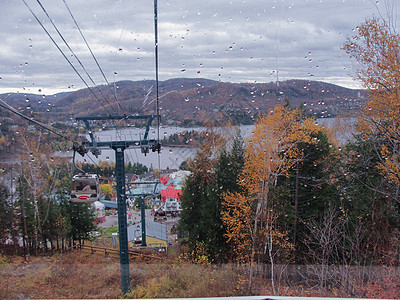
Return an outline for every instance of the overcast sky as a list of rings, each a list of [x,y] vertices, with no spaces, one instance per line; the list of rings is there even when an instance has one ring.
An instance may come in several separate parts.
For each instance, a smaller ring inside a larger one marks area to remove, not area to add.
[[[320,80],[354,88],[357,83],[352,80],[352,63],[341,48],[346,38],[354,34],[354,28],[368,17],[385,15],[388,10],[396,16],[399,12],[400,4],[392,6],[397,0],[203,0],[158,0],[159,42],[159,80],[182,77],[204,78],[229,82],[268,82],[276,80],[278,71],[279,80],[296,79]],[[40,0],[43,6],[64,38],[85,67],[96,84],[106,84],[64,3],[66,2],[98,61],[108,81],[155,79],[153,0]],[[22,0],[0,0],[1,17],[0,22],[0,93],[17,91],[43,94],[80,89],[86,86],[45,32]],[[55,41],[88,84],[93,85],[60,37],[36,0],[25,0]]]

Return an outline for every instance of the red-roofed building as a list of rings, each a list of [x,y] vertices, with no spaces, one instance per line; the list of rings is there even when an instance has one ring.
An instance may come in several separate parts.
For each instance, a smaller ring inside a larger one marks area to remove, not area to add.
[[[181,210],[180,198],[179,197],[182,192],[181,185],[174,184],[175,180],[170,177],[166,176],[160,178],[160,182],[163,186],[161,187],[160,194],[161,198],[160,200],[161,204],[160,207],[166,212],[175,213]]]
[[[159,182],[163,184],[163,185],[167,185],[167,184],[170,179],[170,177],[166,176],[162,176],[164,177],[160,177]]]
[[[161,191],[161,202],[165,202],[167,198],[174,198],[178,200],[179,202],[179,197],[182,192],[182,190],[180,189],[176,189],[176,185],[170,184],[172,185],[168,185],[166,189],[162,190]]]

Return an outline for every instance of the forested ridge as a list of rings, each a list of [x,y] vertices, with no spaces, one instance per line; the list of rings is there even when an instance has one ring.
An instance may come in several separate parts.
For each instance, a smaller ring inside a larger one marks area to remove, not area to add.
[[[168,124],[187,125],[202,124],[207,121],[228,118],[236,124],[253,124],[259,116],[266,113],[276,105],[283,103],[284,99],[290,99],[293,106],[305,105],[310,113],[318,117],[332,117],[344,114],[355,114],[366,102],[365,90],[350,89],[328,83],[306,80],[290,80],[281,82],[257,83],[240,83],[220,82],[204,79],[188,79],[178,78],[160,82],[160,95],[161,113],[164,123]],[[153,103],[155,95],[154,87],[155,83],[149,79],[145,81],[123,81],[116,83],[118,90],[117,98],[119,103],[100,105],[88,88],[72,92],[53,95],[14,94],[0,95],[7,103],[36,118],[56,122],[65,122],[78,116],[99,115],[106,113],[105,109],[113,111],[118,105],[123,108],[125,113],[136,114],[149,114],[154,113]],[[109,86],[99,86],[100,91],[110,99],[114,92],[113,87]]]

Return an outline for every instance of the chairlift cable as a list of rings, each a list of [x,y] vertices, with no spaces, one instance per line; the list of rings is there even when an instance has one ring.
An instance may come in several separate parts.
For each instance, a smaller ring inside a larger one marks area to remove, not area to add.
[[[12,107],[7,103],[1,99],[0,100],[0,106],[8,110],[24,119],[49,131],[64,139],[65,139],[73,143],[75,143],[75,142],[66,136],[60,133],[55,129],[38,121],[28,117],[25,115],[19,112],[14,108]]]
[[[100,169],[102,168],[95,162],[91,156],[87,155],[87,157],[91,160],[94,165]]]
[[[102,96],[104,100],[114,111],[116,113],[115,109],[113,108],[107,99],[104,95],[101,90],[94,81],[90,75],[81,61],[69,45],[59,30],[40,1],[41,0],[36,0],[39,5],[42,9],[58,34],[67,47],[85,72],[88,77],[92,83],[97,89]],[[105,109],[104,105],[103,106]]]
[[[92,50],[84,35],[79,26],[77,22],[65,0],[63,0],[64,3],[68,11],[83,39],[93,58],[103,77],[108,86],[110,86],[110,84],[105,75],[101,67]],[[115,88],[114,87],[114,92],[112,93],[118,106],[121,111],[122,113],[123,111],[123,110],[118,100],[115,92]]]
[[[83,172],[82,170],[75,165],[75,153],[77,152],[82,156],[87,153],[87,152],[86,148],[75,141],[72,140],[68,137],[60,133],[55,129],[38,121],[28,117],[21,113],[17,111],[17,110],[1,99],[0,100],[0,107],[2,107],[8,110],[22,118],[48,131],[53,133],[62,138],[72,143],[73,144],[72,148],[73,152],[73,164],[75,167]],[[93,160],[89,157],[92,161],[95,165],[96,164]]]
[[[73,152],[73,157],[72,162],[74,167],[80,171],[80,172],[84,174],[85,172],[75,164],[75,155],[76,153],[75,148]]]
[[[159,98],[159,78],[158,52],[158,15],[157,0],[154,0],[154,19],[155,47],[155,70],[156,92],[156,104],[157,126],[157,136],[158,168],[158,178],[160,178],[161,167],[160,158],[160,119]]]
[[[30,11],[31,13],[45,32],[60,52],[67,61],[72,68],[86,86],[94,96],[98,102],[102,105],[109,115],[111,115],[108,110],[86,82],[78,71],[73,65],[72,63],[65,54],[50,34],[30,7],[25,0],[22,0],[23,2]]]

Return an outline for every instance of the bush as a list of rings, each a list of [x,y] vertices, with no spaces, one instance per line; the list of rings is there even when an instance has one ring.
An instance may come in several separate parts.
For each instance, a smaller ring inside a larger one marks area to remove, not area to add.
[[[236,268],[231,265],[219,266],[208,266],[189,264],[179,264],[175,265],[165,265],[156,269],[148,269],[146,273],[140,281],[142,282],[134,287],[128,297],[137,298],[182,298],[213,297],[226,297],[240,294],[244,290],[246,286],[245,282],[241,281],[241,277]]]
[[[4,265],[9,263],[10,261],[8,257],[0,254],[0,265]]]

